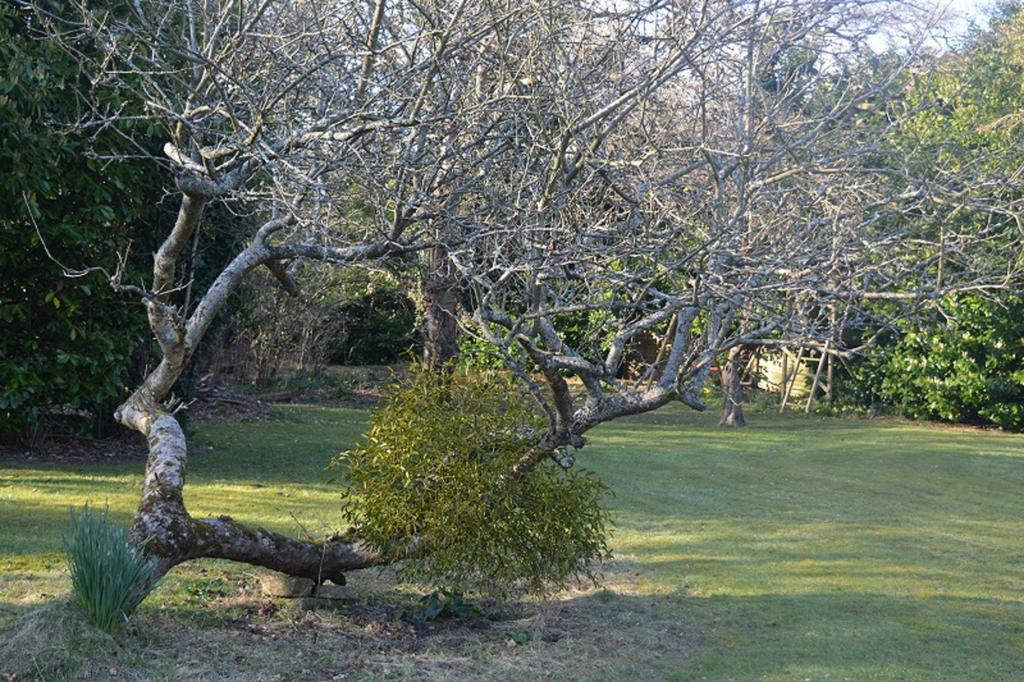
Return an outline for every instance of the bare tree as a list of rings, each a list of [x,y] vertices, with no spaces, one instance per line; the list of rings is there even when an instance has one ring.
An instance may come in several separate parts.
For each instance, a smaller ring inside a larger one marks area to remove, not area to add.
[[[394,191],[398,170],[437,162],[419,152],[453,115],[435,91],[445,63],[469,59],[491,23],[509,18],[480,11],[473,16],[465,1],[434,21],[414,21],[415,5],[407,4],[386,12],[383,0],[368,8],[363,2],[322,3],[268,0],[253,3],[168,1],[134,3],[116,12],[82,2],[58,17],[36,6],[38,23],[77,55],[76,44],[88,39],[101,49],[101,61],[85,64],[92,74],[137,94],[138,112],[104,110],[82,92],[83,103],[90,107],[79,126],[86,130],[115,125],[129,117],[153,121],[166,137],[161,159],[140,144],[138,154],[153,157],[175,180],[168,198],[179,203],[177,217],[154,256],[152,280],[144,286],[112,278],[118,287],[142,297],[161,356],[159,364],[116,412],[119,422],[147,436],[151,451],[133,535],[154,559],[155,578],[179,562],[198,557],[220,557],[262,565],[295,575],[341,580],[344,571],[381,561],[358,543],[335,538],[317,542],[295,540],[224,517],[197,520],[188,514],[182,497],[187,456],[185,437],[174,415],[173,386],[225,302],[252,269],[266,266],[286,289],[297,294],[288,266],[301,259],[315,259],[343,265],[422,248],[429,243],[415,228],[422,210],[414,192]],[[216,202],[230,206],[252,225],[249,240],[205,292],[191,291],[191,302],[185,302],[182,258],[186,246],[203,228],[204,209]]]
[[[741,344],[729,349],[720,367],[720,381],[722,393],[722,415],[719,425],[733,427],[744,426],[746,422],[742,407],[743,403],[742,378],[744,353],[744,348]]]
[[[478,332],[496,346],[529,386],[549,418],[549,430],[513,473],[521,473],[549,455],[568,463],[588,430],[608,420],[652,410],[675,400],[702,410],[701,392],[714,359],[742,347],[800,344],[833,353],[848,353],[837,330],[879,313],[869,306],[885,300],[888,317],[906,315],[957,290],[983,290],[1011,285],[1020,272],[1020,199],[1002,190],[1008,178],[951,177],[926,185],[909,152],[886,142],[908,115],[893,86],[919,62],[924,36],[896,36],[921,25],[913,5],[893,2],[764,0],[747,2],[706,2],[673,9],[675,47],[685,55],[685,67],[634,108],[621,110],[626,119],[606,132],[575,129],[570,118],[547,117],[542,127],[522,118],[524,146],[496,204],[513,208],[504,221],[488,216],[493,231],[453,251],[453,258],[474,289]],[[571,346],[559,325],[560,316],[583,311],[600,318],[607,338],[601,357]],[[639,371],[629,372],[622,362],[630,345],[651,334],[659,340],[660,352]],[[950,210],[977,212],[973,227],[934,229]],[[885,33],[902,47],[875,58],[867,42]],[[628,73],[632,62],[658,47],[631,49],[609,74]],[[559,141],[538,151],[541,140]]]
[[[497,346],[549,416],[550,429],[508,474],[518,477],[547,457],[581,445],[586,431],[610,419],[654,409],[676,399],[701,410],[700,392],[714,358],[739,344],[820,343],[832,337],[831,309],[848,321],[867,300],[921,301],[955,288],[994,286],[994,269],[1007,281],[1016,266],[1004,245],[1013,243],[1017,205],[995,209],[951,181],[941,188],[918,186],[911,170],[890,159],[879,138],[894,121],[859,128],[866,107],[888,112],[887,89],[909,58],[885,69],[861,69],[855,55],[882,25],[894,26],[893,3],[858,0],[704,0],[692,3],[451,1],[153,0],[110,11],[81,0],[59,17],[37,5],[36,20],[73,53],[83,39],[102,48],[98,62],[80,54],[91,74],[133,93],[138,110],[106,110],[84,91],[82,130],[113,126],[131,117],[153,122],[166,139],[159,158],[140,141],[138,154],[155,159],[174,181],[166,199],[178,202],[177,219],[165,229],[148,284],[113,282],[143,300],[162,360],[117,411],[118,421],[148,437],[150,454],[133,534],[153,559],[156,578],[180,562],[203,556],[232,559],[320,580],[393,559],[371,552],[354,537],[303,542],[226,518],[193,519],[183,503],[187,442],[175,415],[174,385],[219,311],[249,272],[265,266],[290,293],[299,294],[290,273],[299,261],[310,259],[345,265],[426,249],[472,291],[476,331]],[[182,252],[205,229],[205,208],[223,203],[251,226],[247,242],[205,292],[189,287]],[[993,217],[971,233],[936,235],[904,217],[950,204]],[[608,337],[601,357],[587,356],[565,342],[559,316],[580,311],[597,317]],[[624,370],[625,351],[641,335],[659,339],[659,353],[636,372]]]
[[[428,368],[443,370],[450,367],[459,354],[458,333],[460,309],[458,277],[452,270],[445,246],[436,245],[427,252],[424,275],[422,279],[424,317],[423,330],[423,362]]]
[[[520,169],[536,174],[536,163],[564,162],[577,136],[588,130],[599,140],[684,64],[684,53],[669,42],[608,82],[605,65],[619,63],[626,49],[659,38],[642,19],[659,8],[611,14],[598,7],[526,2],[422,2],[341,0],[328,4],[307,0],[153,0],[111,9],[80,0],[54,14],[46,4],[26,5],[40,30],[62,43],[97,80],[122,89],[135,107],[112,109],[83,91],[81,131],[120,127],[125,120],[148,121],[166,140],[159,151],[134,138],[139,156],[150,159],[173,180],[163,200],[178,203],[176,220],[165,228],[148,283],[124,282],[116,271],[111,284],[143,301],[161,361],[115,413],[120,423],[148,437],[150,454],[132,536],[152,558],[155,581],[177,563],[200,557],[233,559],[319,580],[343,581],[345,572],[391,560],[368,549],[355,538],[335,536],[319,541],[297,540],[224,517],[200,519],[190,516],[183,498],[188,446],[177,418],[173,387],[218,314],[249,272],[265,267],[291,295],[300,296],[292,272],[302,260],[318,260],[342,266],[427,249],[442,257],[500,226],[513,225],[519,205],[536,199],[492,194],[492,185],[508,186]],[[219,227],[205,219],[214,204],[235,212],[237,224],[250,225],[245,244],[204,292],[187,280],[186,246]],[[541,203],[555,201],[565,167],[552,168]],[[537,133],[530,147],[543,152],[519,160],[525,135]],[[77,49],[84,40],[97,47],[99,58]]]

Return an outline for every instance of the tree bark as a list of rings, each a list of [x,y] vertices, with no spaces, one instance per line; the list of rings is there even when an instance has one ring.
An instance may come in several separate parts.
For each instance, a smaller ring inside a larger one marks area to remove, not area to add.
[[[172,415],[122,407],[122,420],[129,420],[147,435],[150,451],[141,499],[132,528],[132,542],[142,547],[151,561],[153,573],[150,583],[138,597],[140,602],[161,577],[178,564],[196,558],[221,558],[265,567],[291,575],[310,578],[320,583],[327,579],[343,585],[345,572],[381,564],[385,559],[356,541],[337,536],[316,540],[297,540],[260,527],[244,525],[226,516],[196,520],[187,511],[183,499],[187,453],[186,439],[179,423]]]
[[[735,346],[729,350],[726,361],[722,364],[720,376],[723,398],[723,410],[719,426],[738,427],[746,425],[742,407],[743,403],[743,395],[741,382],[742,362],[744,355],[744,350],[742,346]]]
[[[438,370],[450,367],[458,356],[458,316],[459,312],[458,283],[452,272],[445,249],[441,246],[435,246],[427,253],[427,272],[424,284],[424,297],[425,317],[423,333],[423,362],[429,369]]]
[[[153,293],[145,297],[150,326],[163,355],[159,364],[115,413],[115,419],[125,426],[142,434],[148,439],[149,452],[141,499],[133,522],[131,539],[148,556],[153,570],[151,580],[135,598],[141,602],[159,579],[176,565],[195,558],[220,558],[261,566],[299,577],[343,583],[345,572],[384,563],[386,559],[356,540],[335,536],[318,540],[296,540],[260,527],[244,525],[226,516],[204,519],[192,518],[185,505],[183,494],[187,462],[187,443],[182,427],[164,403],[212,321],[247,273],[255,268],[295,254],[281,254],[266,244],[266,238],[286,223],[275,219],[260,228],[252,245],[240,252],[215,280],[187,320],[170,304],[169,293],[173,288],[177,258],[193,230],[197,228],[204,201],[184,195],[174,229],[154,258]],[[347,261],[388,251],[385,244],[335,252],[338,259]]]

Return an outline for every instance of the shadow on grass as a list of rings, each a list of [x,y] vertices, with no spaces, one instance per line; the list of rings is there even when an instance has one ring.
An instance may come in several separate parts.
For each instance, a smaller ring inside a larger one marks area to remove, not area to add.
[[[72,508],[80,508],[80,504],[70,504],[63,502],[52,504],[37,503],[30,506],[14,504],[0,504],[0,525],[3,541],[0,545],[0,569],[11,556],[41,555],[61,551],[62,543],[62,535],[69,527]],[[110,505],[110,517],[112,521],[126,525],[131,522],[131,512]],[[103,488],[97,488],[94,495],[87,496],[91,507],[101,509],[105,507],[105,499],[102,495]]]
[[[890,594],[813,593],[794,595],[720,596],[697,598],[675,593],[660,598],[660,605],[648,607],[646,597],[616,596],[600,604],[606,613],[654,615],[651,632],[637,643],[643,647],[630,653],[654,665],[654,676],[683,679],[935,679],[1019,679],[1024,670],[1024,655],[1019,646],[1024,605],[995,600],[946,597],[917,598]],[[566,610],[594,611],[593,599],[587,596],[565,606]],[[673,654],[678,646],[696,640],[701,644],[682,660]],[[627,672],[628,665],[609,672]]]
[[[20,607],[0,646],[0,671],[27,679],[86,679],[115,670],[119,679],[286,679],[305,675],[312,679],[330,679],[345,675],[406,678],[511,679],[797,679],[1015,679],[1024,669],[1019,642],[1024,632],[1024,606],[984,599],[918,598],[888,594],[809,594],[696,597],[683,590],[659,595],[640,595],[603,589],[544,602],[508,604],[498,620],[423,628],[394,615],[410,598],[392,593],[368,594],[361,603],[340,610],[305,612],[261,597],[215,598],[201,605],[212,617],[200,617],[185,610],[143,609],[125,634],[116,640],[92,631],[65,598],[47,604]],[[512,632],[526,633],[527,642],[511,646]]]

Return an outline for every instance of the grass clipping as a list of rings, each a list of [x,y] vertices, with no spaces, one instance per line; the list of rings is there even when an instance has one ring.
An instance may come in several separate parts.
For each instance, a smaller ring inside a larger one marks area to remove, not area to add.
[[[337,459],[345,480],[344,512],[363,540],[383,553],[410,547],[418,548],[399,567],[403,577],[424,581],[441,588],[503,596],[518,592],[545,592],[586,578],[594,582],[593,563],[607,556],[608,517],[602,503],[608,489],[589,471],[565,470],[548,457],[525,475],[514,478],[508,475],[514,464],[537,443],[545,425],[513,381],[499,374],[441,373],[418,369],[375,412],[363,441]]]

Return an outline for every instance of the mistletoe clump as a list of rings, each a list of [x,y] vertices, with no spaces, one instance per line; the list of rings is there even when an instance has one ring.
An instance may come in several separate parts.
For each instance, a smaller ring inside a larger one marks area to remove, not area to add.
[[[608,489],[590,472],[564,470],[549,456],[524,473],[512,474],[514,465],[538,446],[544,426],[534,409],[512,380],[498,373],[476,374],[457,370],[449,373],[417,370],[375,412],[363,441],[336,461],[345,471],[344,512],[362,540],[379,552],[404,558],[400,569],[405,576],[446,588],[506,595],[512,592],[544,592],[584,578],[594,580],[593,563],[607,556],[608,516],[601,502]]]

